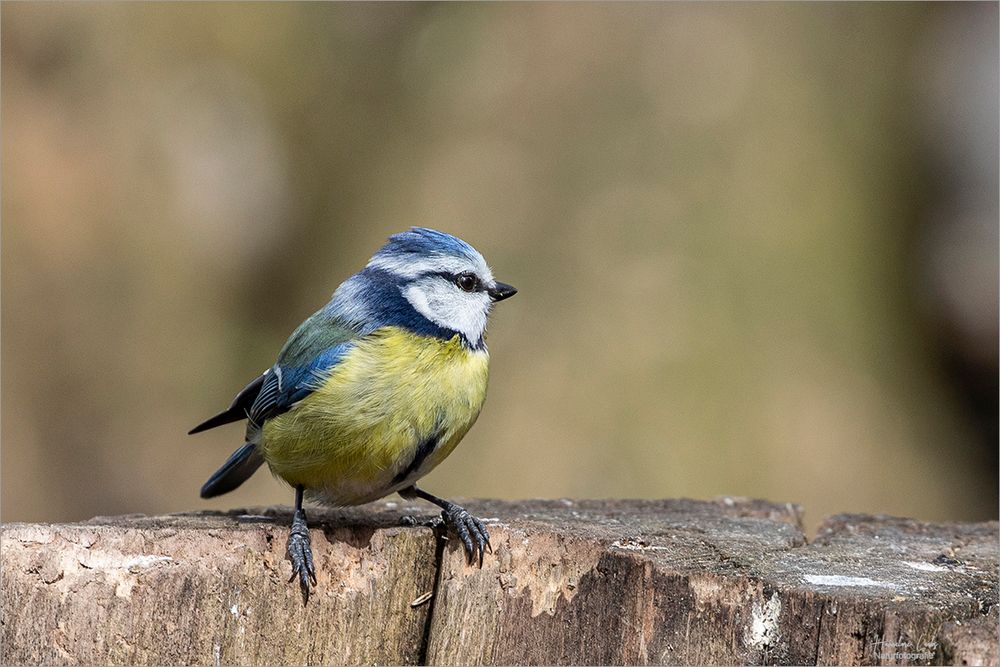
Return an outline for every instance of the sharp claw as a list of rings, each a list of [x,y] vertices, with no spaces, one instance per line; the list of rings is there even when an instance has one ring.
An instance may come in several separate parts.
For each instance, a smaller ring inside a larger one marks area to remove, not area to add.
[[[473,518],[475,524],[477,535],[477,539],[479,550],[479,554],[480,568],[482,565],[487,547],[491,548],[489,545],[490,536],[485,526],[480,520]]]
[[[460,532],[460,538],[466,551],[467,562],[472,562],[475,552],[475,548],[471,538],[468,533],[467,529]]]
[[[473,517],[472,518],[471,524],[475,538],[476,546],[476,550],[478,553],[479,568],[483,567],[482,566],[485,553],[485,545],[486,539],[484,536],[484,529],[481,523]]]
[[[308,604],[309,599],[310,595],[310,588],[304,582],[300,582],[301,591],[302,591],[303,600],[304,604]]]

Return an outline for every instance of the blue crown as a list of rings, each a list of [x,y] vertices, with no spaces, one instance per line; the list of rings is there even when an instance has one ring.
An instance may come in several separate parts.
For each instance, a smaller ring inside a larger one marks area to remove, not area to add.
[[[456,237],[446,233],[427,228],[413,227],[409,231],[403,232],[390,236],[388,242],[376,252],[374,257],[399,257],[409,255],[424,257],[438,255],[444,255],[464,257],[472,262],[482,261],[482,256],[471,245]]]

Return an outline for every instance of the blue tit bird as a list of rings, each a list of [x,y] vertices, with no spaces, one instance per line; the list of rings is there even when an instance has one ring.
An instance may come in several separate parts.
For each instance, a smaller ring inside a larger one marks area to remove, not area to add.
[[[516,294],[516,288],[495,280],[483,256],[469,244],[451,235],[423,227],[391,236],[362,270],[340,284],[327,304],[297,327],[280,351],[276,363],[237,394],[229,408],[192,429],[191,434],[246,419],[245,442],[201,488],[201,497],[210,498],[234,490],[266,462],[272,473],[295,488],[295,510],[286,549],[306,600],[316,578],[303,498],[335,507],[357,505],[397,492],[406,499],[421,498],[441,507],[444,520],[457,533],[471,561],[478,557],[480,567],[490,538],[484,524],[458,505],[421,490],[415,483],[445,459],[474,424],[486,398],[489,357],[484,336],[492,305]]]

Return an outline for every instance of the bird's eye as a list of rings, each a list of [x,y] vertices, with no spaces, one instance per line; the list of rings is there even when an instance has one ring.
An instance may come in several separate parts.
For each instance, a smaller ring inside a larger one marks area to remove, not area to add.
[[[470,292],[476,291],[479,286],[479,280],[474,274],[468,273],[462,273],[456,277],[456,283],[463,291]]]

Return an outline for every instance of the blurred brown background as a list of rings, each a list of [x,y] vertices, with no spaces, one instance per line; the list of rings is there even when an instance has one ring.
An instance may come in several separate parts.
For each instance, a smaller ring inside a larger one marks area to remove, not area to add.
[[[942,520],[997,517],[998,52],[996,4],[386,4],[2,4],[3,261],[2,268],[2,519],[61,521],[112,513],[173,511],[291,501],[291,493],[265,472],[217,503],[199,500],[198,487],[242,440],[238,425],[187,438],[187,429],[227,405],[235,392],[272,362],[286,336],[394,231],[421,224],[458,234],[481,249],[499,276],[522,290],[491,321],[491,394],[477,427],[424,485],[437,494],[496,497],[749,495],[804,504],[809,524],[836,511],[868,511]]]

